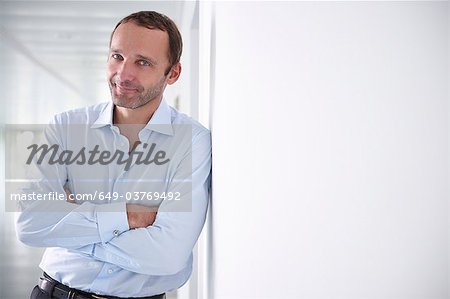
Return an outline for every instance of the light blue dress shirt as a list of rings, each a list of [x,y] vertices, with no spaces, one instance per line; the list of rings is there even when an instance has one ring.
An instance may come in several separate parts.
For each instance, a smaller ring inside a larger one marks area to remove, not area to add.
[[[93,194],[97,192],[120,194],[122,198],[85,201],[75,204],[65,201],[36,201],[21,203],[21,212],[17,214],[16,225],[18,238],[27,245],[47,248],[40,264],[41,269],[60,282],[73,288],[102,295],[125,297],[143,297],[162,293],[179,288],[187,281],[192,271],[192,251],[205,221],[209,195],[211,166],[211,143],[210,132],[194,120],[170,107],[163,99],[148,124],[139,132],[140,143],[135,150],[142,149],[143,143],[154,143],[167,152],[171,160],[164,165],[133,165],[126,171],[123,166],[113,162],[100,167],[96,165],[35,165],[40,178],[29,183],[23,192],[52,192],[64,193],[64,185],[74,194]],[[113,104],[108,102],[55,115],[50,128],[45,133],[46,142],[59,145],[63,149],[77,150],[82,146],[91,146],[98,144],[111,151],[120,150],[128,154],[129,142],[112,123]],[[126,211],[127,192],[141,191],[178,192],[187,199],[179,206],[173,202],[158,201],[154,204],[159,207],[155,223],[147,228],[129,229]],[[81,123],[88,129],[84,134],[76,133],[74,127]]]

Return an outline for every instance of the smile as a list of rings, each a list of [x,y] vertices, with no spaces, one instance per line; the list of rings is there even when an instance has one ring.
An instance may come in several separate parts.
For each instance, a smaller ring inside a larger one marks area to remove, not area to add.
[[[116,84],[115,83],[115,87],[118,92],[122,94],[125,93],[129,93],[138,92],[138,89],[134,87],[129,87],[123,86]]]

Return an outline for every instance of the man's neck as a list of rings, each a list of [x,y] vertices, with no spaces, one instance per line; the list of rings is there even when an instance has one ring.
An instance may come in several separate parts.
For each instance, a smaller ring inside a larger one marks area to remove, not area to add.
[[[135,109],[130,109],[114,105],[114,109],[113,118],[113,123],[117,125],[126,124],[140,124],[144,125],[147,124],[159,106],[162,99],[161,97],[159,100],[155,99],[140,107]]]
[[[141,107],[134,109],[130,109],[114,105],[113,124],[117,125],[119,129],[121,134],[127,138],[129,142],[129,152],[131,152],[137,145],[140,142],[139,137],[139,133],[145,126],[149,121],[158,107],[162,99],[157,100],[153,100]]]

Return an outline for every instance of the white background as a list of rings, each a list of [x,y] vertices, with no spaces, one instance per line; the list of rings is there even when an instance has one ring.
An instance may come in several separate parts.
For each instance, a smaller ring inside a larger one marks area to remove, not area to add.
[[[213,241],[209,243],[211,262],[206,298],[333,298],[352,299],[369,298],[448,299],[448,227],[449,171],[448,26],[448,2],[218,2],[211,6],[211,108],[210,121],[213,134],[213,201],[210,228]]]

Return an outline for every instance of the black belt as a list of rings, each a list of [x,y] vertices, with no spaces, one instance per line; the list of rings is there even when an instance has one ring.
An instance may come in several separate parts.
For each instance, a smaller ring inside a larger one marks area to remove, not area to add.
[[[119,297],[100,295],[94,294],[71,288],[55,280],[46,273],[44,271],[44,277],[40,277],[39,287],[41,290],[48,294],[53,298],[62,299],[122,299]],[[166,299],[165,294],[156,295],[147,297],[140,297],[135,299]]]

